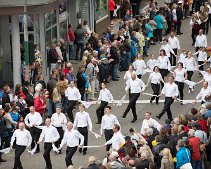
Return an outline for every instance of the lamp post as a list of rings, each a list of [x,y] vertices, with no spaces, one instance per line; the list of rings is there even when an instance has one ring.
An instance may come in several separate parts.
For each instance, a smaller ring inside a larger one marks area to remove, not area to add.
[[[24,53],[25,67],[26,65],[25,70],[25,81],[29,81],[28,82],[30,81],[29,72],[29,50],[28,35],[28,31],[27,16],[27,0],[25,0],[24,7]]]

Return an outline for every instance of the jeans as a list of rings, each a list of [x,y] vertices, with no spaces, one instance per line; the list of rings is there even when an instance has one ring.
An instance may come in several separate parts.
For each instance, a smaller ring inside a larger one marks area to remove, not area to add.
[[[192,160],[192,164],[191,162],[192,166],[192,168],[195,169],[201,169],[200,164],[200,160]]]
[[[67,97],[63,95],[61,99],[62,107],[62,111],[65,115],[66,112],[67,102]]]
[[[74,59],[75,59],[74,46],[74,44],[70,44],[72,45],[69,45],[69,60]]]
[[[131,64],[131,53],[129,52],[126,53],[127,62],[127,66],[129,69],[129,65]]]
[[[92,79],[90,84],[91,86],[91,94],[90,98],[93,99],[95,98],[95,89],[96,83],[95,85],[96,81],[94,77],[93,81]]]
[[[120,57],[121,62],[120,62],[123,69],[124,70],[128,70],[129,65],[128,64],[126,54],[121,55],[121,59]]]
[[[112,79],[117,79],[118,75],[118,72],[119,64],[113,64],[112,67]]]
[[[77,43],[76,48],[76,60],[81,60],[83,56],[84,50],[84,43]],[[79,53],[80,51],[80,55],[79,57]]]
[[[52,99],[50,98],[49,97],[48,104],[48,116],[51,117],[54,112],[54,104]]]
[[[162,36],[162,30],[164,29],[156,29],[155,32],[156,37],[157,41],[162,42],[162,38],[163,34]]]

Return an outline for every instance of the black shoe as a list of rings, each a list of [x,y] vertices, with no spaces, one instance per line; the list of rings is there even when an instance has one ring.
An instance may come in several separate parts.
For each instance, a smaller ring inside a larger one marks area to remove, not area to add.
[[[119,79],[112,79],[112,81],[119,81]]]
[[[40,152],[40,150],[37,150],[33,153],[36,154]]]
[[[156,105],[159,105],[159,102],[156,102]]]
[[[155,116],[160,120],[162,118],[158,115]]]
[[[0,162],[6,162],[6,160],[5,160],[1,158],[0,157]]]
[[[86,155],[86,152],[83,152],[83,155]]]
[[[123,115],[120,117],[125,118],[127,117]]]
[[[151,105],[152,104],[152,100],[150,100]]]
[[[101,122],[96,122],[96,124],[101,124]]]
[[[82,148],[79,148],[79,153],[82,153]]]
[[[136,123],[134,122],[138,119],[134,119],[130,122],[132,123]]]

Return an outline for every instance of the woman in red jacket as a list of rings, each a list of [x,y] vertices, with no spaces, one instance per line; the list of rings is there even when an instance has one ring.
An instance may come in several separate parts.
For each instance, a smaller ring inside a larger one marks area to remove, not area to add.
[[[25,101],[26,97],[22,90],[21,84],[17,84],[15,87],[14,97],[15,96],[19,97],[17,96],[21,95]]]
[[[115,3],[114,0],[110,0],[110,1],[109,4],[110,2],[109,8],[110,6],[110,20],[112,21],[115,7]]]
[[[45,114],[46,104],[45,93],[47,92],[44,91],[42,92],[34,99],[34,103],[35,111],[40,113],[43,118],[44,112]]]

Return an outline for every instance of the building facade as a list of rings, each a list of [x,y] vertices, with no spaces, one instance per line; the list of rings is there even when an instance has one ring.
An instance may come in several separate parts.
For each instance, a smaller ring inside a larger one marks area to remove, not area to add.
[[[95,31],[100,34],[101,34],[110,23],[109,16],[109,0],[58,0],[52,1],[52,0],[48,3],[37,5],[27,5],[27,16],[28,36],[28,40],[38,45],[42,54],[43,66],[43,71],[44,77],[47,77],[47,56],[46,52],[52,40],[57,39],[64,38],[67,31],[68,24],[72,24],[75,29],[77,27],[78,23],[82,23],[86,20],[90,26],[91,30]],[[8,6],[0,3],[0,77],[1,85],[14,83],[14,85],[21,82],[21,59],[23,59],[23,53],[22,51],[24,39],[24,32],[23,5],[13,6]]]

